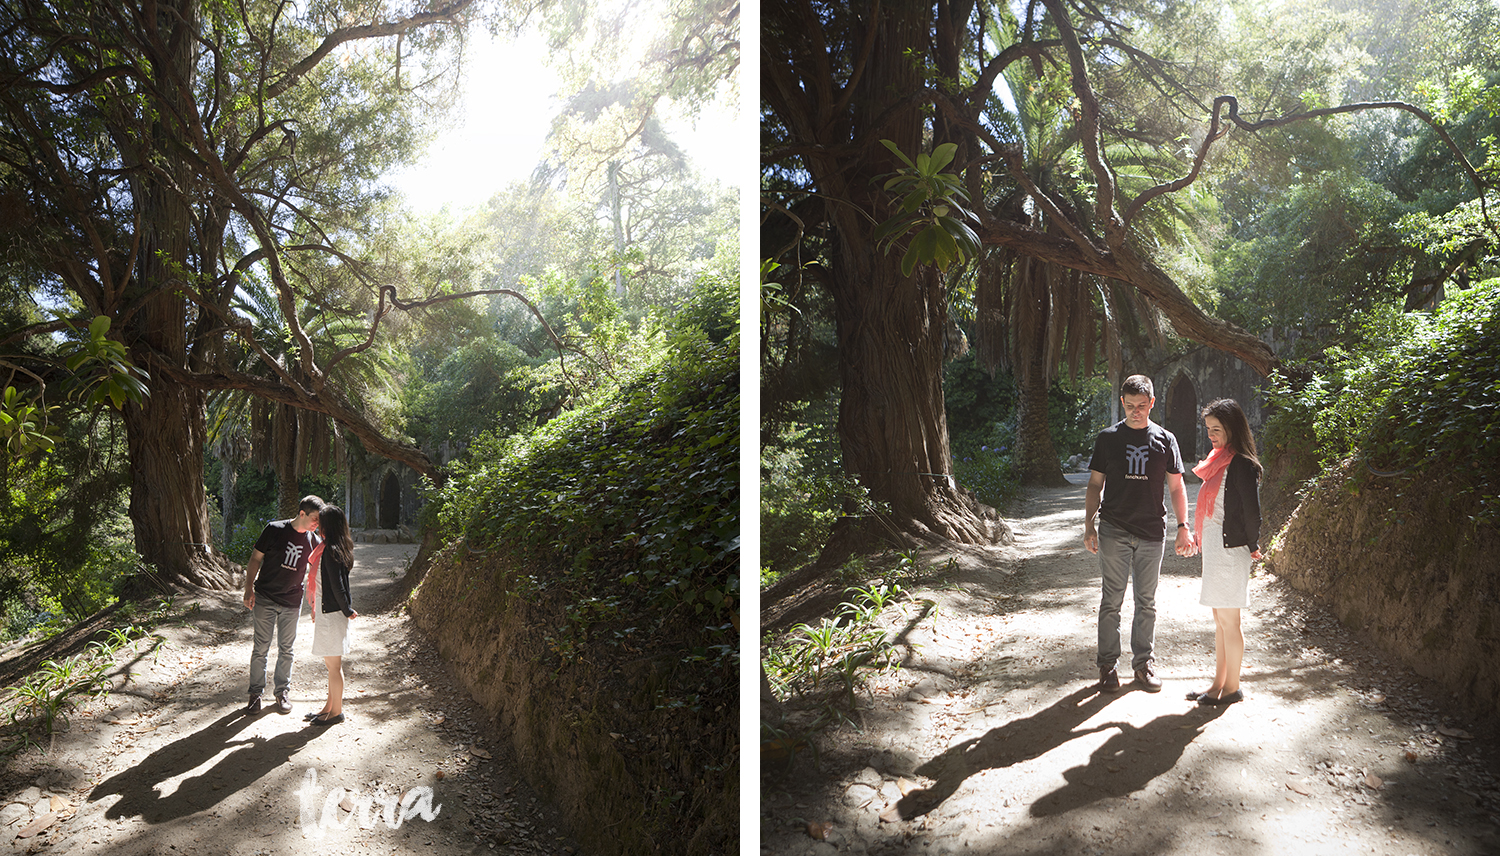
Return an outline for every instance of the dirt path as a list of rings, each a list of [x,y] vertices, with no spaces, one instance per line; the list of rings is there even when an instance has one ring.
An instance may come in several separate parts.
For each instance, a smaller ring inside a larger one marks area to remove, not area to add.
[[[1199,708],[1183,696],[1210,684],[1213,667],[1212,613],[1198,604],[1200,560],[1167,556],[1158,592],[1157,661],[1164,691],[1094,692],[1098,559],[1082,550],[1082,484],[1032,494],[1019,517],[1017,546],[982,557],[958,556],[957,575],[916,593],[934,605],[906,604],[901,615],[887,612],[889,625],[909,627],[904,669],[878,679],[858,703],[858,723],[821,732],[817,762],[801,756],[788,773],[767,772],[763,778],[761,848],[764,854],[886,853],[1215,854],[1500,854],[1500,767],[1492,732],[1470,739],[1475,725],[1450,718],[1421,679],[1365,649],[1319,607],[1263,573],[1251,578],[1252,607],[1242,616],[1247,644],[1243,685],[1248,701],[1224,708]],[[1127,668],[1131,603],[1128,593],[1122,621]]]
[[[302,716],[322,708],[328,677],[321,659],[308,655],[313,627],[305,611],[299,630],[289,716],[268,707],[256,716],[243,716],[252,632],[249,614],[234,594],[180,598],[158,631],[168,642],[154,653],[141,644],[130,657],[121,651],[114,693],[75,715],[49,752],[31,750],[10,760],[0,780],[0,852],[52,852],[70,854],[209,854],[235,856],[332,852],[362,854],[572,853],[551,812],[506,765],[502,737],[489,732],[486,718],[450,680],[441,662],[393,603],[398,579],[415,553],[415,546],[358,544],[353,582],[356,608],[354,652],[345,659],[347,722],[326,728],[306,727]]]

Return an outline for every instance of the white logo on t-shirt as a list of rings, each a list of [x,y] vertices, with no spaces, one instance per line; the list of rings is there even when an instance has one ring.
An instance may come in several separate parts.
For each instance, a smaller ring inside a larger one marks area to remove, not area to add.
[[[284,567],[291,568],[297,568],[301,555],[304,549],[303,546],[289,543],[286,550],[286,554],[284,562]]]
[[[1127,476],[1146,477],[1146,465],[1149,458],[1150,450],[1149,444],[1138,446],[1126,445]]]

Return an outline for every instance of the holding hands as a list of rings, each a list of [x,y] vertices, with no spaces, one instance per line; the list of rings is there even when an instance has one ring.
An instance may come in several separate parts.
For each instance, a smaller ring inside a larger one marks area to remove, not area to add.
[[[1174,550],[1178,556],[1189,557],[1196,555],[1200,552],[1200,546],[1197,542],[1191,529],[1187,527],[1178,527]]]

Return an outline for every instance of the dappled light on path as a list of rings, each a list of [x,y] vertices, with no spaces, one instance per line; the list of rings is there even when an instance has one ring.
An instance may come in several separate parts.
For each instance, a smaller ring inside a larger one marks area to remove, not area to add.
[[[841,724],[808,735],[817,751],[763,777],[762,850],[774,854],[870,853],[1255,854],[1313,853],[1488,854],[1500,852],[1492,747],[1472,738],[1411,675],[1354,642],[1324,611],[1261,572],[1251,579],[1251,608],[1245,612],[1244,702],[1214,709],[1183,698],[1208,687],[1214,666],[1212,612],[1198,604],[1200,560],[1175,557],[1168,549],[1158,590],[1156,665],[1165,687],[1153,694],[1131,685],[1128,630],[1134,605],[1128,593],[1123,610],[1122,692],[1100,694],[1095,687],[1099,560],[1082,548],[1082,483],[1069,488],[1032,492],[1012,523],[1018,540],[993,567],[926,552],[924,564],[949,573],[926,579],[905,604],[885,616],[890,633],[899,629],[903,668],[870,679]]]
[[[305,613],[298,634],[289,715],[278,714],[269,698],[257,714],[244,714],[252,627],[237,593],[207,593],[179,600],[171,619],[156,629],[167,641],[159,648],[122,652],[116,662],[114,693],[74,715],[50,752],[28,751],[15,756],[4,771],[9,792],[0,821],[0,849],[108,856],[157,856],[168,853],[261,856],[271,853],[426,854],[453,856],[475,852],[555,853],[567,845],[553,808],[539,800],[508,764],[502,736],[491,732],[482,712],[450,682],[442,663],[399,611],[399,581],[416,545],[358,545],[351,587],[359,617],[352,623],[353,649],[345,661],[344,723],[325,728],[310,727],[302,718],[324,703],[327,676],[322,659],[308,655],[312,628]],[[403,798],[420,793],[429,788],[432,812],[400,812]],[[339,824],[338,830],[319,827],[323,816]],[[395,806],[388,819],[380,807]]]

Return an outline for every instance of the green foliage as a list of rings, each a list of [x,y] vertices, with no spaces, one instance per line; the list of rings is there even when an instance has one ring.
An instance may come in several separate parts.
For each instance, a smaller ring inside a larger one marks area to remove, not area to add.
[[[968,438],[957,438],[952,441],[953,471],[960,485],[971,490],[982,503],[997,508],[1003,508],[1020,494],[1020,483],[1013,466],[1014,434],[1014,422],[996,423],[991,439],[984,443]]]
[[[899,205],[900,213],[878,226],[872,238],[878,243],[884,243],[887,254],[897,241],[916,230],[901,261],[902,276],[910,276],[918,264],[934,264],[944,272],[952,265],[976,257],[980,248],[979,238],[966,223],[974,217],[966,208],[970,201],[958,174],[942,172],[952,162],[958,145],[952,143],[939,144],[931,154],[918,153],[915,163],[888,139],[880,141],[906,165],[885,182],[884,189],[901,197]]]
[[[447,441],[463,447],[485,430],[504,436],[534,426],[538,414],[560,397],[560,389],[543,378],[536,368],[547,361],[527,356],[514,344],[491,337],[480,337],[460,345],[430,371],[413,379],[404,392],[408,416],[408,429],[418,442],[434,446]]]
[[[131,528],[125,510],[128,475],[120,464],[125,443],[113,419],[94,420],[76,411],[57,424],[60,441],[53,450],[25,463],[0,468],[0,583],[0,602],[6,602],[14,634],[33,630],[25,622],[47,612],[73,619],[83,618],[113,601],[116,581],[134,568],[135,558]]]
[[[109,317],[101,315],[94,318],[85,335],[69,324],[70,330],[81,338],[76,348],[65,360],[65,366],[72,374],[81,398],[94,406],[111,405],[117,410],[122,409],[127,402],[140,403],[147,397],[148,391],[141,379],[150,377],[145,371],[133,365],[129,359],[124,344],[107,337],[112,323]]]
[[[899,653],[878,623],[881,614],[908,598],[906,592],[897,584],[873,583],[866,587],[850,587],[843,592],[848,599],[840,605],[834,616],[821,619],[816,625],[804,623],[795,626],[783,641],[766,638],[763,644],[763,664],[766,677],[773,693],[782,700],[819,693],[829,679],[837,682],[844,698],[851,704],[854,692],[868,670],[880,671],[899,667]]]
[[[1016,410],[1019,393],[1013,375],[1008,372],[999,372],[993,375],[983,369],[972,351],[957,359],[947,362],[944,367],[944,398],[950,435],[956,443],[963,438],[987,445],[996,425],[1012,418]]]
[[[583,597],[617,598],[622,609],[663,619],[681,611],[722,627],[729,621],[737,592],[738,520],[738,353],[736,340],[716,345],[700,339],[695,345],[657,355],[617,389],[527,435],[500,439],[490,434],[476,443],[470,461],[436,494],[437,516],[448,531],[463,534],[475,549],[502,548],[533,560],[534,567],[556,569],[533,579],[536,589],[569,591],[579,603]]]
[[[1267,423],[1267,441],[1283,449],[1311,443],[1325,471],[1357,451],[1375,474],[1407,472],[1438,460],[1456,463],[1474,479],[1465,491],[1473,497],[1474,517],[1492,522],[1500,517],[1500,466],[1500,435],[1493,430],[1500,418],[1500,281],[1495,278],[1447,299],[1435,313],[1402,314],[1388,307],[1359,315],[1360,345],[1330,348],[1324,359],[1301,366],[1311,378],[1298,386],[1281,375],[1269,397],[1274,409]]]
[[[48,427],[49,414],[57,408],[34,402],[32,397],[8,385],[0,399],[0,440],[4,446],[4,454],[15,459],[21,459],[38,452],[45,452],[53,448],[60,436]]]
[[[1246,227],[1221,247],[1214,271],[1214,290],[1221,296],[1215,309],[1227,320],[1254,331],[1293,327],[1307,337],[1307,347],[1319,348],[1329,340],[1350,338],[1346,323],[1353,310],[1369,310],[1393,298],[1410,279],[1415,256],[1394,224],[1410,211],[1391,191],[1352,171],[1339,170],[1317,175],[1279,191]],[[1371,253],[1371,246],[1390,247],[1386,252]]]
[[[954,473],[961,485],[973,491],[981,501],[999,509],[1019,495],[1020,485],[1013,459],[1018,416],[1017,385],[1011,373],[1002,371],[991,377],[970,354],[945,365],[944,393]],[[1072,385],[1057,379],[1048,388],[1048,427],[1060,460],[1089,451],[1097,427],[1091,417],[1091,402],[1106,382],[1099,378]]]
[[[49,659],[42,662],[34,672],[0,696],[0,710],[8,724],[0,738],[0,755],[8,755],[32,743],[37,730],[49,738],[85,698],[105,696],[110,692],[110,672],[119,651],[134,648],[139,641],[150,639],[153,652],[166,643],[163,637],[151,634],[150,627],[162,618],[170,604],[169,599],[143,618],[142,622],[108,629],[102,637],[91,641],[83,652],[59,660]]]
[[[765,427],[761,441],[760,483],[761,560],[772,579],[815,559],[845,505],[857,503],[861,490],[843,470],[833,425],[837,405],[824,399],[807,406],[794,416],[807,421],[781,421]]]

